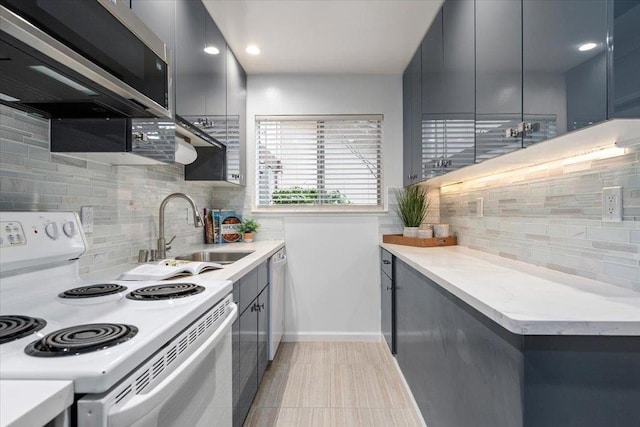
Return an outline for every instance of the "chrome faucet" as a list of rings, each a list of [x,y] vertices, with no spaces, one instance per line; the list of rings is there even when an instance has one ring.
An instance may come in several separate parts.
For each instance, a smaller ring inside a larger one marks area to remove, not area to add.
[[[165,242],[164,231],[164,213],[167,203],[174,198],[182,198],[188,201],[193,210],[193,215],[194,227],[203,227],[203,221],[201,217],[197,206],[194,200],[189,196],[183,193],[173,193],[165,197],[160,206],[159,211],[159,235],[157,243],[157,259],[162,259],[166,258],[166,251],[170,248],[169,244],[175,239],[174,235],[168,243]]]

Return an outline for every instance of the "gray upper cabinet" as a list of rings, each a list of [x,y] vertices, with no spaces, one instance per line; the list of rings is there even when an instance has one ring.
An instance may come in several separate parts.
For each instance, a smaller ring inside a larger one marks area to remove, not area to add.
[[[556,1],[524,0],[522,13],[523,51],[523,120],[526,125],[522,141],[525,146],[587,126],[607,119],[607,0],[570,0]],[[585,50],[587,43],[591,43],[591,49]]]
[[[439,161],[444,157],[444,138],[442,138],[442,123],[446,91],[443,84],[444,80],[443,55],[443,44],[442,9],[440,9],[422,42],[419,50],[421,57],[421,77],[420,81],[421,91],[421,103],[416,106],[420,108],[419,114],[415,114],[420,122],[418,138],[418,143],[421,147],[421,163],[420,169],[424,174],[420,180],[429,178],[441,174],[441,168]]]
[[[172,0],[159,1],[137,0],[131,0],[131,9],[170,49],[173,55],[171,66],[175,74],[175,54],[176,50],[175,35],[176,30],[175,21],[175,2]],[[175,101],[175,91],[176,87],[174,83],[172,96]],[[176,106],[171,106],[172,111]]]
[[[611,24],[614,48],[612,57],[613,71],[613,77],[611,81],[610,92],[612,93],[610,109],[612,118],[640,118],[640,4],[639,0],[615,0],[612,13],[613,20]]]
[[[422,171],[421,120],[421,53],[419,48],[403,75],[403,106],[404,110],[403,125],[403,168],[404,172],[403,183],[405,186],[421,181],[425,178]]]
[[[640,2],[636,0],[567,0],[559,1],[537,0],[446,0],[432,23],[420,46],[420,82],[413,79],[417,62],[415,56],[403,74],[403,89],[405,117],[405,186],[507,153],[611,118],[640,118]],[[414,103],[417,93],[421,93],[421,103]],[[417,158],[422,162],[419,167],[413,165]]]
[[[422,114],[441,114],[443,111],[443,107],[446,91],[443,86],[444,77],[443,60],[443,21],[442,23],[443,10],[440,9],[423,40],[420,47],[421,57],[421,84],[422,88],[421,99],[421,110]]]
[[[411,156],[412,145],[411,136],[411,102],[412,96],[411,73],[411,63],[405,70],[402,77],[403,99],[403,185],[406,186],[412,183],[411,176],[412,171]]]
[[[476,71],[475,75],[476,95],[475,111],[476,115],[476,163],[521,148],[523,142],[515,130],[511,136],[509,133],[510,129],[516,129],[522,120],[522,28],[521,24],[522,6],[520,1],[483,0],[476,2],[475,27],[475,51]]]
[[[474,81],[475,65],[475,54],[474,50],[475,36],[475,7],[474,0],[458,0],[446,2],[442,7],[443,54],[443,85],[444,89],[442,105],[445,114],[450,114],[457,118],[464,118],[473,117],[475,105],[475,85]]]
[[[178,48],[175,54],[176,92],[176,113],[183,117],[194,116],[212,116],[211,119],[220,118],[224,124],[226,113],[226,45],[225,40],[201,1],[176,1],[176,44]],[[208,54],[203,50],[207,46],[215,46],[220,52],[215,55]],[[226,141],[226,135],[217,135],[219,140]],[[189,121],[198,122],[190,117]]]
[[[442,155],[436,165],[442,174],[474,163],[475,157],[475,79],[475,53],[474,49],[475,39],[475,5],[473,0],[458,0],[446,2],[442,9],[443,79],[442,114],[438,122],[432,123],[425,119],[423,125],[423,134],[428,135],[428,130],[438,129],[435,138],[442,141]]]
[[[227,115],[227,181],[245,186],[245,179],[246,175],[244,157],[244,153],[246,134],[246,93],[247,77],[244,70],[235,57],[232,51],[227,47],[226,55],[227,73],[227,86],[226,93]]]
[[[165,0],[161,1],[131,0],[131,7],[138,17],[172,49],[175,96],[175,113],[195,124],[199,124],[198,118],[208,116],[212,119],[219,118],[222,124],[222,131],[214,137],[222,142],[226,142],[226,42],[222,35],[201,1],[187,1]],[[216,46],[219,50],[219,54],[211,55],[204,52],[205,46]]]
[[[422,97],[420,131],[421,143],[422,179],[427,179],[473,163],[475,158],[475,138],[474,115],[475,102],[474,61],[474,0],[459,0],[446,2],[436,16],[421,45],[422,66],[421,75]]]

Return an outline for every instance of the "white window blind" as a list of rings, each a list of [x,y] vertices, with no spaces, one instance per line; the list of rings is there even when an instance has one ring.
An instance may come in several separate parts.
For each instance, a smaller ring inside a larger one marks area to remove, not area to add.
[[[335,210],[382,207],[382,115],[341,115],[337,116],[256,116],[257,166],[257,207],[288,207]]]

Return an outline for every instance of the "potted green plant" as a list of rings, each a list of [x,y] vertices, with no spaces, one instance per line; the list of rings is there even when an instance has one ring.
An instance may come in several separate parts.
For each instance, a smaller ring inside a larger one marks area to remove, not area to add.
[[[427,214],[430,202],[427,198],[424,188],[416,185],[414,185],[396,192],[397,205],[395,206],[395,210],[404,226],[403,236],[408,237],[417,237],[418,229],[422,223]]]
[[[254,233],[256,232],[260,225],[255,221],[251,219],[244,219],[237,227],[238,232],[243,235],[243,242],[252,242],[254,237]]]

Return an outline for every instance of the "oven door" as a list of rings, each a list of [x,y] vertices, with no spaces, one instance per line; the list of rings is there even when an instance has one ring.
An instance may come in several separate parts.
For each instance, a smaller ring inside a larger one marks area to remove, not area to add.
[[[211,426],[230,427],[232,423],[232,381],[231,326],[237,315],[237,307],[230,302],[228,313],[225,318],[212,334],[194,351],[173,370],[156,383],[138,394],[134,389],[129,390],[127,383],[130,381],[134,387],[148,372],[152,373],[159,360],[156,356],[107,394],[95,396],[84,396],[78,403],[78,426],[83,427],[175,427],[188,426],[198,427]],[[200,321],[196,323],[167,346],[170,355],[174,343],[178,349],[186,337],[194,336],[190,329],[198,330]],[[166,357],[160,357],[166,362]],[[201,322],[207,323],[206,319]]]

